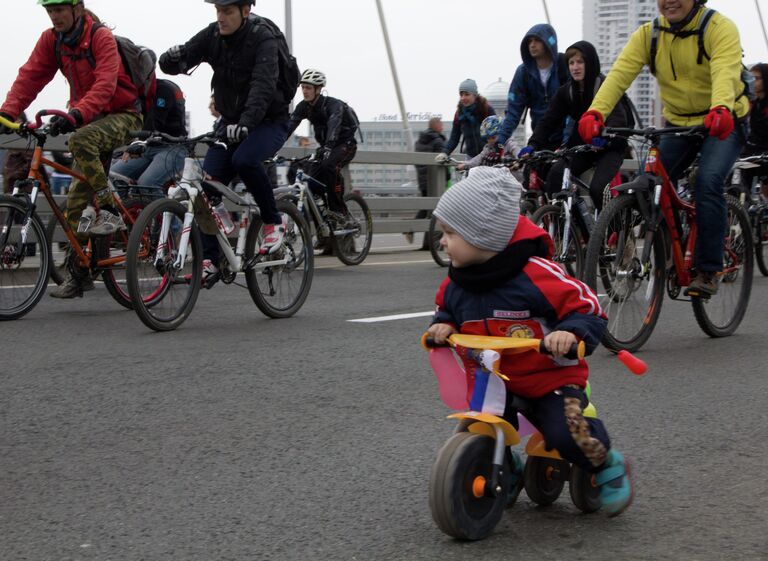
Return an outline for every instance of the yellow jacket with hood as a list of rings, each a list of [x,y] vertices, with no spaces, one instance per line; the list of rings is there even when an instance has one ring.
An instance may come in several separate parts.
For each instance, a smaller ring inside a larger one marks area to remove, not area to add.
[[[733,22],[719,13],[714,13],[704,33],[704,48],[710,59],[704,57],[701,64],[697,63],[698,49],[698,36],[694,34],[686,38],[676,37],[673,33],[659,31],[656,58],[656,78],[659,84],[664,116],[669,123],[676,126],[690,126],[703,124],[704,116],[685,116],[686,114],[701,113],[718,106],[723,106],[733,111],[739,119],[749,114],[749,102],[747,96],[743,95],[744,84],[741,80],[741,64],[742,52],[738,30]],[[643,25],[634,32],[611,69],[605,81],[596,95],[590,108],[607,116],[644,66],[650,64],[650,52],[652,21]],[[682,30],[696,30],[706,10],[701,9]],[[670,25],[666,18],[659,16],[660,26],[664,28]]]

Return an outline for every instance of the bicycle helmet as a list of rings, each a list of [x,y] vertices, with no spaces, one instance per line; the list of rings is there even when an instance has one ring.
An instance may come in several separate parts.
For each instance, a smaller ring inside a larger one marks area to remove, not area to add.
[[[238,5],[255,5],[255,0],[205,0],[206,3],[214,4],[219,6]]]
[[[82,0],[38,0],[38,4],[43,6],[62,5],[76,5],[82,2]]]
[[[491,115],[483,120],[480,126],[480,135],[483,140],[486,140],[490,137],[498,135],[501,129],[502,122],[500,118],[495,115]]]
[[[300,80],[300,84],[308,84],[316,86],[324,87],[326,84],[326,77],[324,73],[316,69],[306,69],[303,73]]]

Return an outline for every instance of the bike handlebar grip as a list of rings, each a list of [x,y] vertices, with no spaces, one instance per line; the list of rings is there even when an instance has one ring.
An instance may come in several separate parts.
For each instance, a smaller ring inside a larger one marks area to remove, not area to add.
[[[127,134],[132,137],[140,140],[144,140],[148,139],[151,135],[150,131],[146,131],[143,130],[139,131],[131,131]]]
[[[447,342],[442,344],[437,344],[434,339],[426,332],[422,335],[421,342],[422,347],[426,350],[430,350],[434,348],[443,347],[448,347],[450,346]]]
[[[618,359],[634,374],[641,376],[647,372],[647,364],[642,360],[636,357],[626,350],[620,350],[617,355]]]
[[[577,343],[573,344],[568,352],[564,356],[564,358],[574,360],[580,360],[584,358],[586,354],[586,346],[583,340]],[[539,352],[543,354],[552,355],[546,347],[543,339],[542,339],[539,344]]]

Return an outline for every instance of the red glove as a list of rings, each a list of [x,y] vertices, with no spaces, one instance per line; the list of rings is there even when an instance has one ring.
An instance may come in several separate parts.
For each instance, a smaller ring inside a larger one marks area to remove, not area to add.
[[[594,137],[600,136],[601,133],[604,127],[604,123],[602,114],[595,110],[590,110],[585,112],[579,121],[578,128],[579,135],[585,144],[591,144]]]
[[[734,129],[734,121],[730,110],[723,106],[713,107],[704,120],[704,125],[709,131],[709,135],[716,137],[721,141],[727,139]]]

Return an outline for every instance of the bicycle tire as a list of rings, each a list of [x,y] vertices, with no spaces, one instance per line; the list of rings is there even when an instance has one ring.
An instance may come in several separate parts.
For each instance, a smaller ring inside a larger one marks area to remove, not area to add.
[[[368,206],[363,197],[356,193],[347,193],[344,198],[348,213],[354,223],[356,233],[339,236],[331,235],[331,243],[334,254],[343,264],[351,266],[358,265],[364,261],[369,252],[372,243],[373,225],[372,216]]]
[[[284,318],[292,316],[301,308],[307,297],[311,287],[314,269],[314,255],[310,230],[308,225],[296,206],[285,200],[277,201],[278,211],[286,215],[287,223],[283,246],[273,254],[267,255],[262,262],[259,254],[263,222],[259,216],[254,216],[247,232],[245,254],[246,266],[245,275],[249,292],[257,308],[266,316],[272,318]],[[268,266],[269,261],[288,259],[287,263],[273,267]]]
[[[437,225],[437,218],[433,214],[430,220],[429,227],[427,234],[427,238],[429,246],[430,253],[435,263],[442,267],[448,267],[450,264],[450,260],[440,244],[440,239],[442,238],[442,234]]]
[[[19,245],[14,240],[26,215],[26,203],[10,196],[0,196],[0,230],[8,226],[7,232],[0,234],[0,238],[4,245],[0,249],[0,320],[14,320],[22,317],[34,308],[42,297],[46,289],[50,272],[50,248],[44,225],[36,213],[32,214],[26,242],[19,256]],[[35,257],[39,263],[35,269]],[[34,256],[29,253],[34,249]],[[28,266],[23,267],[25,260]]]
[[[547,231],[555,246],[554,261],[561,265],[570,276],[577,278],[581,278],[584,268],[586,248],[573,216],[570,225],[570,241],[565,260],[558,258],[562,252],[562,242],[564,235],[564,207],[560,205],[544,205],[537,210],[531,218],[533,223]]]
[[[602,341],[604,346],[613,351],[625,350],[635,351],[645,344],[655,328],[662,307],[666,273],[664,236],[662,229],[653,237],[649,271],[644,276],[638,276],[638,271],[645,233],[644,222],[635,194],[617,196],[603,209],[593,230],[588,244],[584,272],[584,281],[595,293],[602,308],[608,317],[608,324]],[[606,292],[601,294],[598,288],[598,279]]]
[[[768,211],[758,210],[758,214],[754,221],[754,249],[756,262],[760,271],[763,276],[768,276],[768,220],[763,218],[762,213]]]
[[[58,264],[55,257],[59,252],[55,249],[63,249],[65,253],[70,242],[55,242],[54,239],[56,232],[57,226],[63,231],[55,214],[52,214],[46,226],[46,233],[50,246],[51,263],[50,268],[50,277],[53,282],[60,286],[64,281],[66,272],[65,269],[64,259],[63,255],[60,264]],[[59,205],[59,209],[64,213],[67,207],[66,199]]]
[[[176,270],[173,266],[183,232],[182,226],[186,209],[180,202],[169,199],[161,199],[153,202],[143,209],[132,229],[129,239],[126,264],[126,279],[134,310],[145,325],[156,331],[168,331],[176,329],[188,318],[194,307],[200,290],[202,273],[202,242],[197,224],[193,221],[189,232],[188,247],[184,269]],[[166,239],[160,241],[163,213],[169,213],[171,224]],[[163,261],[155,263],[157,251],[162,241],[165,252]]]
[[[734,333],[745,315],[750,296],[753,276],[753,238],[748,214],[740,203],[730,195],[726,195],[728,235],[725,240],[725,267],[731,272],[725,272],[721,277],[717,293],[709,298],[692,297],[691,301],[695,317],[700,328],[709,336],[715,338],[728,336]]]

